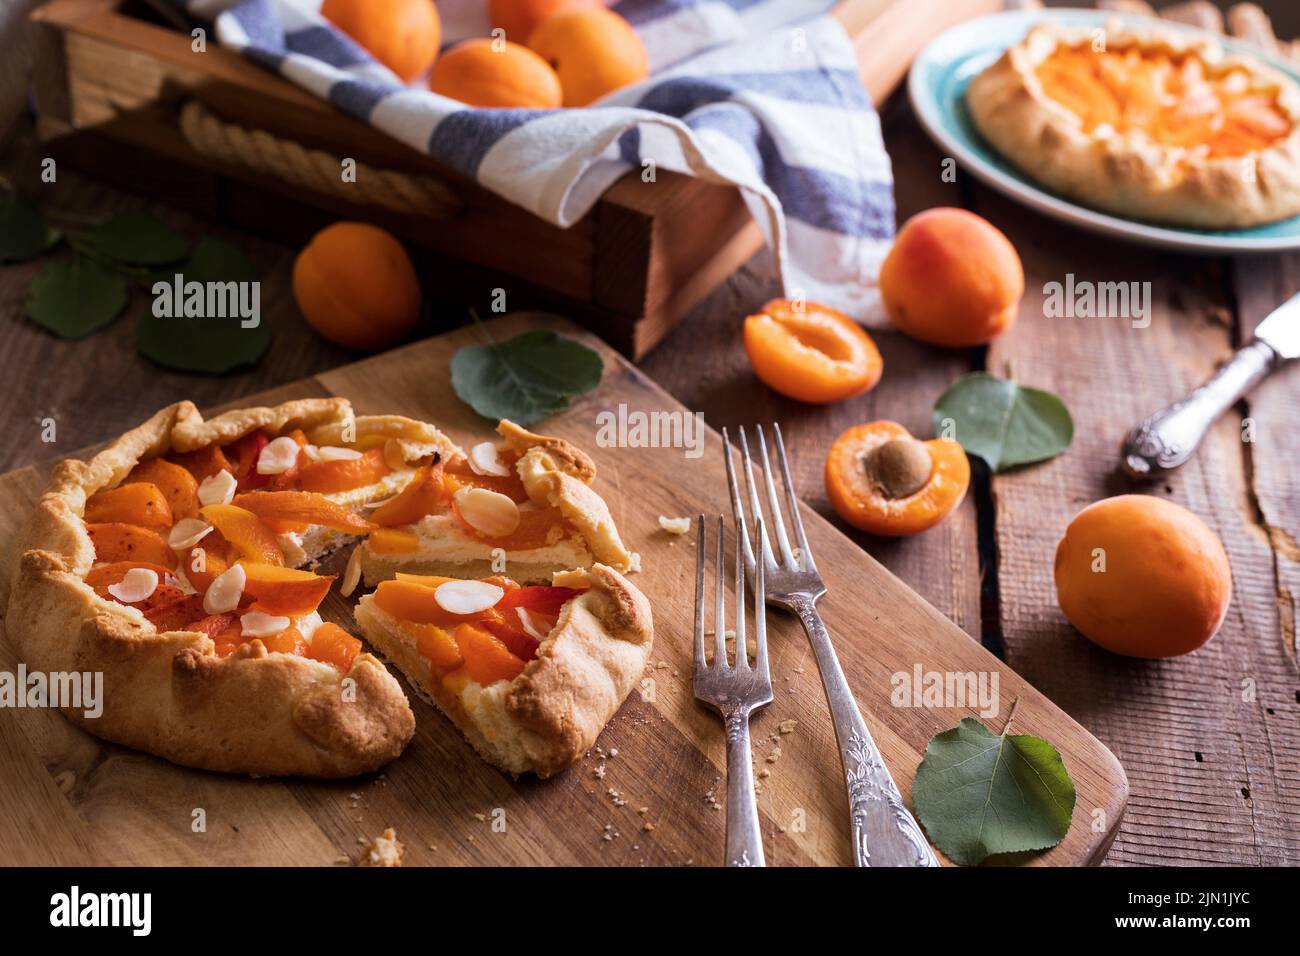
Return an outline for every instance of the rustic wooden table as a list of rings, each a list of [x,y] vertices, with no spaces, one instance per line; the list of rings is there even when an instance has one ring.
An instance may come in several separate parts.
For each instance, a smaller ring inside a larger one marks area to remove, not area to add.
[[[1198,455],[1171,479],[1136,489],[1115,472],[1117,443],[1133,422],[1201,381],[1277,302],[1300,287],[1300,254],[1236,260],[1162,254],[1083,233],[1022,210],[959,174],[955,183],[943,182],[940,154],[919,130],[904,100],[896,96],[884,109],[885,137],[895,163],[899,219],[934,205],[965,206],[989,218],[1009,235],[1024,259],[1027,290],[1015,330],[986,350],[940,351],[888,332],[877,335],[887,369],[879,387],[864,397],[829,408],[811,408],[781,399],[755,381],[740,344],[740,319],[776,292],[766,253],[755,258],[641,363],[644,371],[716,427],[778,419],[786,430],[801,496],[832,518],[822,483],[823,454],[839,431],[863,421],[887,417],[928,435],[933,401],[958,374],[981,368],[1058,392],[1073,410],[1078,432],[1070,452],[1048,464],[994,477],[979,472],[963,507],[942,525],[912,540],[892,541],[854,534],[864,548],[1101,738],[1125,764],[1131,789],[1128,812],[1106,862],[1114,864],[1300,864],[1300,678],[1297,673],[1296,612],[1300,583],[1300,446],[1293,431],[1300,418],[1300,369],[1277,375],[1216,426]],[[0,268],[0,352],[7,364],[0,382],[1,472],[115,435],[162,405],[184,397],[208,407],[348,362],[357,356],[323,342],[302,322],[288,288],[293,251],[240,235],[263,274],[263,315],[275,328],[275,347],[256,368],[224,378],[197,378],[159,370],[135,354],[133,317],[77,344],[55,340],[21,317],[32,264]],[[1126,660],[1098,650],[1073,632],[1056,606],[1051,571],[1055,544],[1072,514],[1094,499],[1138,489],[1181,502],[1203,517],[1225,542],[1233,567],[1234,599],[1219,637],[1193,656],[1163,662]],[[1071,273],[1079,280],[1153,282],[1153,322],[1140,330],[1125,319],[1054,319],[1043,316],[1043,286]],[[44,201],[71,221],[96,216],[140,201],[65,173]],[[21,131],[0,146],[0,169],[30,182],[31,137]],[[57,446],[41,442],[41,420],[57,420]],[[186,217],[158,209],[179,226],[199,230]],[[1252,420],[1254,442],[1242,441],[1244,420]]]

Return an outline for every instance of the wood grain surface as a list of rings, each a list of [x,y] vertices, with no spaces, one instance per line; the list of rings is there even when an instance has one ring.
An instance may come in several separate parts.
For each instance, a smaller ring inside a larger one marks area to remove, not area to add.
[[[924,535],[900,543],[853,533],[853,539],[976,640],[994,649],[1118,753],[1129,772],[1132,797],[1107,864],[1299,862],[1300,776],[1300,679],[1295,668],[1296,598],[1300,591],[1300,517],[1297,511],[1297,370],[1289,369],[1267,382],[1243,404],[1227,431],[1235,437],[1243,414],[1256,423],[1254,444],[1216,440],[1169,491],[1224,533],[1223,514],[1242,538],[1228,545],[1238,579],[1233,610],[1213,645],[1193,656],[1159,665],[1119,660],[1095,651],[1063,623],[1050,586],[1050,549],[1068,517],[1094,497],[1130,489],[1110,472],[1126,414],[1150,412],[1193,383],[1300,281],[1300,255],[1225,259],[1149,255],[1138,247],[1071,230],[1001,203],[960,173],[955,184],[942,181],[941,156],[917,127],[904,98],[894,97],[882,111],[886,143],[894,159],[899,220],[934,204],[965,205],[993,218],[1020,246],[1031,292],[1016,328],[994,354],[933,350],[891,332],[876,335],[887,365],[883,381],[869,396],[837,406],[810,411],[773,395],[755,382],[739,343],[739,320],[778,292],[766,252],[755,257],[640,364],[642,369],[716,428],[778,417],[785,425],[801,497],[844,531],[825,500],[820,464],[829,441],[844,428],[875,417],[893,418],[926,435],[932,402],[959,373],[984,366],[1015,374],[1083,401],[1076,444],[1053,468],[1088,477],[1037,479],[1033,470],[991,481],[978,471],[966,504],[953,518]],[[32,265],[0,267],[0,353],[13,357],[0,384],[6,441],[0,444],[0,470],[37,462],[118,433],[164,403],[188,396],[209,407],[355,359],[313,335],[293,306],[287,284],[293,249],[236,233],[262,272],[264,308],[276,324],[273,349],[256,368],[217,380],[162,372],[134,354],[134,316],[79,344],[55,341],[20,316]],[[1070,327],[1075,333],[1039,337],[1041,286],[1061,276],[1061,266],[1082,276],[1155,279],[1164,332]],[[141,201],[63,172],[54,187],[32,183],[39,153],[22,135],[0,144],[0,170],[35,189],[45,205],[84,220]],[[23,777],[42,764],[15,735],[13,714],[0,713],[0,762]],[[61,825],[0,806],[0,830]],[[424,332],[461,322],[463,312],[431,303]],[[212,227],[156,204],[152,208],[192,236]],[[54,449],[40,441],[39,418],[53,414],[60,438]],[[1052,498],[1067,479],[1079,500],[1066,504]],[[1241,679],[1254,676],[1255,701],[1241,701]],[[427,281],[426,293],[437,303],[438,286]],[[1198,510],[1212,498],[1220,512]],[[486,311],[490,286],[481,282]]]
[[[90,859],[161,863],[329,863],[354,853],[356,841],[392,825],[408,846],[410,862],[528,864],[683,864],[721,861],[724,745],[720,721],[694,701],[690,683],[693,599],[691,540],[661,531],[657,517],[714,513],[726,503],[720,439],[710,432],[703,457],[690,459],[681,448],[597,448],[598,413],[609,410],[684,412],[682,406],[593,337],[564,321],[523,314],[489,322],[490,335],[500,340],[528,327],[556,327],[602,349],[607,372],[600,388],[545,424],[591,452],[600,471],[596,486],[611,504],[626,542],[642,553],[644,570],[634,578],[654,606],[657,641],[644,679],[585,759],[552,781],[513,780],[486,765],[434,709],[416,700],[417,734],[406,753],[376,777],[341,783],[249,781],[184,769],[98,741],[45,709],[4,714],[4,741],[28,766],[29,773],[5,775],[0,795],[6,813],[61,822],[60,853],[89,849]],[[977,713],[980,705],[928,709],[891,704],[891,674],[914,670],[997,675],[996,713],[983,716],[998,731],[1017,698],[1016,727],[1056,743],[1079,788],[1074,825],[1062,844],[1032,862],[1078,864],[1100,859],[1118,824],[1128,794],[1123,771],[1110,753],[1077,724],[807,507],[809,539],[830,588],[821,608],[859,702],[904,795],[931,735]],[[771,649],[776,702],[752,722],[764,836],[773,864],[844,864],[850,861],[846,798],[833,733],[810,648],[792,616],[772,614]],[[448,366],[455,349],[482,339],[469,327],[321,375],[276,395],[322,393],[348,396],[361,413],[393,412],[437,421],[464,445],[490,434],[489,426],[451,393]],[[15,533],[41,484],[40,469],[30,468],[0,478],[0,581],[12,574]],[[52,842],[49,823],[38,828],[4,828],[0,856],[34,859]],[[322,613],[346,624],[351,604],[335,594]],[[190,829],[195,809],[205,812],[205,832]]]

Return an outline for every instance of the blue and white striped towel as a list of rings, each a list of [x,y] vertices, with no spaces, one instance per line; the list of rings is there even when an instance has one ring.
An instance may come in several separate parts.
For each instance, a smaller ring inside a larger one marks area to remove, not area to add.
[[[829,304],[872,326],[884,319],[875,280],[894,231],[892,175],[876,115],[859,77],[851,43],[839,23],[826,15],[831,0],[621,0],[613,7],[634,25],[650,53],[651,77],[601,100],[599,108],[548,111],[475,109],[429,92],[419,80],[410,88],[317,14],[320,0],[180,0],[193,16],[215,20],[218,41],[275,72],[552,223],[567,226],[579,220],[613,182],[648,159],[660,168],[739,186],[774,255],[786,294]],[[490,34],[483,0],[437,0],[447,42]]]

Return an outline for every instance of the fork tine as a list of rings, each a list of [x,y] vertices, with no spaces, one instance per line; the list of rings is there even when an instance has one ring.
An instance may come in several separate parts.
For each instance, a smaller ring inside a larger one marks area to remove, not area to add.
[[[704,590],[706,563],[706,531],[704,515],[700,514],[697,519],[697,560],[696,605],[694,636],[694,651],[695,667],[697,672],[703,669],[705,664],[703,635],[704,629]]]
[[[767,495],[769,501],[772,521],[775,527],[777,540],[782,556],[783,563],[793,567],[795,563],[785,528],[784,518],[776,490],[765,440],[763,427],[760,425],[756,427]]]
[[[757,492],[757,485],[754,475],[751,458],[749,452],[745,430],[742,425],[739,432],[741,451],[745,466],[746,476],[746,484],[754,517],[758,519],[762,517],[763,512]],[[770,547],[764,549],[760,547],[760,553],[765,561],[776,563]]]
[[[765,677],[769,674],[766,626],[765,564],[760,563],[755,571],[754,598],[756,652],[755,668],[759,674]],[[757,522],[757,532],[761,548],[768,549],[766,528],[760,517]]]
[[[805,533],[784,446],[783,439],[779,423],[773,422],[777,457],[785,486],[791,521],[795,531],[798,546],[800,550],[800,562],[802,567],[815,571],[816,567]]]
[[[714,666],[726,667],[728,662],[725,643],[725,559],[724,536],[725,527],[723,515],[719,514],[717,525],[716,561],[714,578],[716,595],[715,604],[716,613],[715,626],[715,647]]]
[[[724,442],[724,453],[728,485],[734,517],[738,530],[738,539],[742,544],[746,567],[752,570],[755,558],[747,530],[744,506],[740,496],[733,463],[732,448],[727,430],[724,426],[722,433]]]
[[[748,670],[749,666],[746,642],[745,601],[745,563],[737,557],[735,564],[735,581],[734,602],[736,609],[735,638],[735,666],[739,669]],[[759,520],[761,528],[761,516]]]

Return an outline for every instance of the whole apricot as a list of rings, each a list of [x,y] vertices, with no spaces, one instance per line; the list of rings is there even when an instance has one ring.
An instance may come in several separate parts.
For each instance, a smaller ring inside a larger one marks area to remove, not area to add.
[[[768,387],[790,398],[809,403],[826,403],[839,401],[867,392],[879,382],[883,367],[882,358],[874,342],[861,327],[836,309],[810,302],[798,308],[790,300],[778,299],[767,303],[759,312],[747,317],[744,323],[744,344],[755,373]]]
[[[1024,290],[1024,270],[1016,250],[1004,234],[986,220],[968,211],[954,208],[935,208],[916,214],[904,224],[883,263],[880,276],[880,289],[889,317],[902,332],[927,343],[950,347],[966,347],[984,344],[1011,328]]]
[[[324,338],[349,348],[364,351],[376,351],[396,345],[418,323],[422,294],[413,264],[400,242],[386,231],[365,223],[339,222],[319,232],[299,254],[293,267],[293,294],[305,318]]]
[[[516,108],[551,109],[561,106],[562,92],[559,77],[543,58],[528,48],[513,42],[472,38],[455,46],[439,59],[430,76],[429,88],[434,92],[478,108]]]
[[[526,44],[537,26],[552,15],[574,9],[598,7],[602,5],[600,0],[488,0],[488,13],[492,28],[500,28],[505,31],[506,39]]]
[[[531,34],[527,45],[541,55],[558,73],[563,91],[563,106],[582,107],[619,89],[644,79],[649,73],[649,58],[641,39],[625,18],[602,7],[572,9],[547,18]]]
[[[441,42],[441,20],[432,0],[324,0],[319,12],[399,77],[404,82],[408,83],[428,69],[437,56]]]
[[[1069,525],[1056,550],[1054,573],[1059,605],[1071,623],[1089,640],[1115,653],[1144,659],[1183,655],[1204,645],[1217,631],[1225,615],[1231,596],[1231,576],[1227,556],[1220,540],[1199,517],[1180,505],[1153,496],[1127,494],[1098,501],[1079,512]]]
[[[920,441],[898,423],[881,419],[851,428],[835,439],[825,464],[825,486],[833,509],[850,525],[873,534],[898,537],[919,533],[936,525],[960,505],[970,484],[970,465],[965,452],[957,442],[944,438]]]

